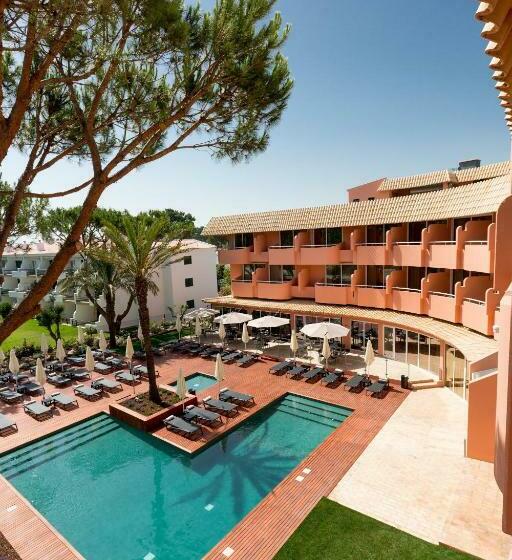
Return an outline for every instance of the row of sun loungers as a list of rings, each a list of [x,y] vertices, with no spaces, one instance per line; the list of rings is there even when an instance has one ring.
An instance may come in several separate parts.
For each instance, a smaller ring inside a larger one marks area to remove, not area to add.
[[[202,345],[196,342],[190,341],[183,341],[179,343],[175,343],[169,347],[174,352],[184,353],[208,359],[208,358],[213,359],[220,353],[223,363],[235,363],[242,367],[246,367],[254,363],[259,360],[259,356],[253,353],[230,349],[224,350],[218,346],[210,345]]]

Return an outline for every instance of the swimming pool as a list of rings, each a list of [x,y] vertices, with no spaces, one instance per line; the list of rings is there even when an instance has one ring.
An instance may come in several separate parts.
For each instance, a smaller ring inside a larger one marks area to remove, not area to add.
[[[210,549],[304,458],[350,414],[351,410],[293,395],[287,395],[251,417],[219,441],[193,457],[152,436],[135,430],[104,414],[0,457],[0,471],[87,560],[169,560],[199,559]]]
[[[211,375],[206,374],[199,372],[189,375],[185,378],[186,384],[188,389],[192,389],[198,392],[211,386],[216,384],[217,380]],[[174,387],[176,386],[176,381],[170,385]]]

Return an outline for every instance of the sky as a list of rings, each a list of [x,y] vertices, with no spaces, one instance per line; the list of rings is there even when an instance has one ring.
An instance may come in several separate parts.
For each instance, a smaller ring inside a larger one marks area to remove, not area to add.
[[[281,121],[272,131],[268,149],[248,162],[234,165],[229,161],[213,160],[207,151],[174,154],[133,173],[107,190],[99,205],[135,212],[155,208],[173,208],[193,213],[199,225],[205,225],[211,216],[346,202],[346,189],[382,177],[402,176],[457,166],[460,160],[479,158],[485,163],[506,160],[509,154],[509,137],[480,34],[482,24],[473,19],[477,3],[466,0],[387,0],[277,0],[276,8],[293,28],[284,49],[296,85]],[[57,166],[41,177],[33,190],[52,191],[78,184],[87,171],[84,166],[69,164]],[[2,168],[3,179],[16,180],[21,157],[13,153]],[[59,199],[58,205],[69,206],[82,203],[82,194]],[[202,0],[205,9],[212,6],[212,0]]]

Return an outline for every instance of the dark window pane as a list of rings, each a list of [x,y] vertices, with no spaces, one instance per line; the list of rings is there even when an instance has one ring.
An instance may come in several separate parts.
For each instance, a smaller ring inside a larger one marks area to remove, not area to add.
[[[192,256],[185,256],[183,260],[184,265],[188,265],[192,264]]]

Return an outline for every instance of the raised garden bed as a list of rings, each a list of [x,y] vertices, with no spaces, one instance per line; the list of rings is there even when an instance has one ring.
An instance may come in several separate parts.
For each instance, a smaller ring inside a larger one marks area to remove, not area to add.
[[[185,406],[197,404],[197,397],[190,395],[180,402],[176,393],[167,389],[160,387],[159,389],[163,402],[163,406],[156,405],[149,400],[149,393],[142,393],[137,395],[109,405],[109,411],[112,416],[127,423],[131,426],[146,432],[152,431],[162,426],[162,420],[172,414],[182,413]]]

